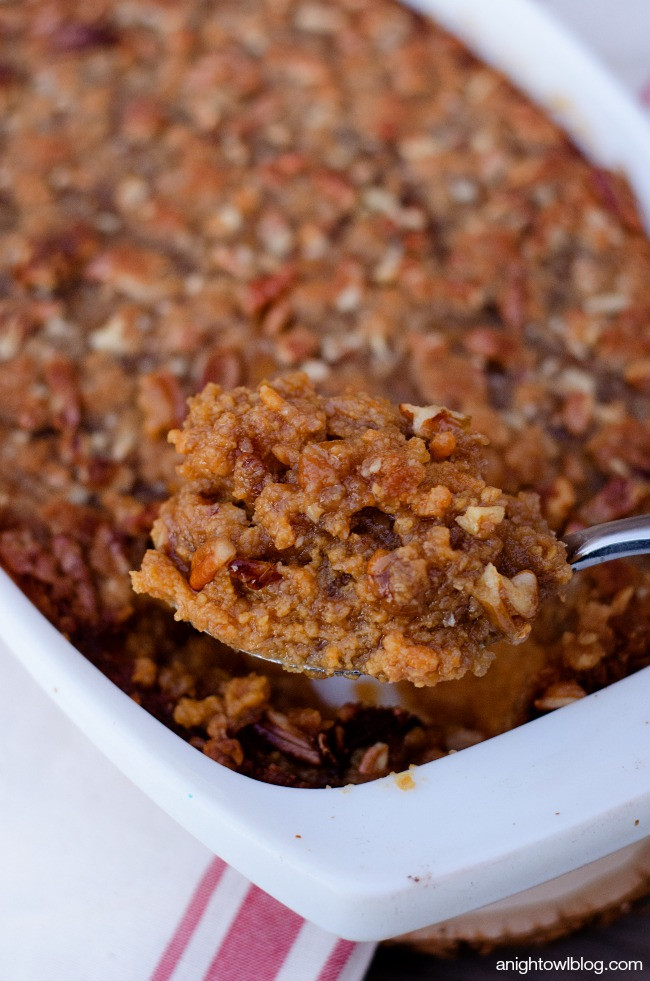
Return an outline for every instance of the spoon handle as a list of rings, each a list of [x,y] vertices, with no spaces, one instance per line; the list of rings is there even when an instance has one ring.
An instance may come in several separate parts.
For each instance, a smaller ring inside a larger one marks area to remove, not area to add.
[[[589,527],[564,537],[564,541],[567,546],[567,560],[575,571],[618,558],[650,553],[650,515],[640,515]]]

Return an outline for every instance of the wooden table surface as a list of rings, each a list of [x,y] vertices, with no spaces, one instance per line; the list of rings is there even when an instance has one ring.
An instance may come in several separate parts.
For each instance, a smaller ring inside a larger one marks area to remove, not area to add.
[[[558,978],[580,981],[608,974],[618,978],[650,978],[650,899],[638,904],[630,913],[605,926],[595,926],[584,929],[565,938],[540,947],[527,946],[503,948],[486,955],[464,952],[454,958],[442,959],[419,953],[403,946],[379,947],[364,981],[469,981],[501,981],[524,976],[531,981],[551,981]],[[602,961],[605,967],[613,960],[619,961],[642,960],[642,968],[599,973],[595,970],[547,971],[497,971],[497,960],[518,958],[526,960],[529,956],[533,958],[556,959],[571,957],[588,961]]]

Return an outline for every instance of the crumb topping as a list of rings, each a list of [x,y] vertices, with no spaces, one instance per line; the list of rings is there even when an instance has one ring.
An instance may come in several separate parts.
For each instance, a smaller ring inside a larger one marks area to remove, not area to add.
[[[229,677],[268,674],[271,706],[306,737],[289,741],[277,716],[226,732],[242,746],[241,773],[296,787],[370,779],[358,769],[364,752],[379,743],[389,746],[388,771],[426,761],[550,711],[573,682],[588,694],[648,664],[650,657],[650,573],[644,560],[616,562],[575,575],[564,603],[545,601],[527,639],[513,651],[504,643],[488,674],[401,694],[413,709],[410,723],[375,705],[364,687],[355,717],[315,704],[313,685],[238,656],[213,639],[174,622],[167,608],[132,592],[128,572],[141,563],[160,504],[179,488],[175,453],[165,436],[184,422],[186,399],[213,381],[228,390],[300,368],[327,397],[363,391],[415,406],[444,405],[471,416],[476,429],[490,434],[485,481],[511,494],[538,492],[544,516],[556,533],[650,509],[650,247],[633,194],[621,176],[589,163],[545,114],[429,19],[386,0],[227,0],[213,4],[160,0],[5,0],[0,12],[0,563],[46,616],[119,685],[200,750],[210,741],[202,728],[186,729],[172,718],[179,699],[218,696]],[[433,491],[418,509],[434,522],[446,499]],[[288,750],[306,743],[320,755],[316,766]],[[308,708],[321,712],[320,728],[290,715]],[[239,565],[239,575],[252,583],[263,580],[263,569]],[[455,437],[445,431],[434,440],[443,461]],[[217,543],[197,581],[222,559]]]
[[[483,481],[481,450],[488,438],[471,431],[468,418],[439,406],[415,407],[361,394],[321,397],[305,374],[295,374],[249,389],[226,391],[211,383],[192,400],[184,427],[169,434],[184,459],[179,469],[184,485],[163,507],[152,531],[156,550],[147,551],[140,571],[131,575],[134,587],[174,606],[177,616],[233,646],[276,660],[295,670],[358,671],[392,682],[407,680],[421,686],[461,677],[469,670],[484,675],[493,656],[486,647],[497,638],[520,644],[529,634],[540,604],[571,578],[562,546],[546,526],[535,494],[508,495]]]

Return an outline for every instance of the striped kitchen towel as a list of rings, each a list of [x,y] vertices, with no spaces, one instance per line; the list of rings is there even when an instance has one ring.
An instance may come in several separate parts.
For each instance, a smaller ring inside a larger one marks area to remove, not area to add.
[[[376,947],[373,943],[351,943],[312,925],[255,886],[211,853],[149,800],[92,746],[37,686],[13,657],[0,645],[0,799],[0,981],[361,981]]]
[[[241,981],[245,978],[266,981],[354,981],[363,977],[376,945],[369,943],[355,943],[340,939],[307,922],[259,889],[216,857],[211,861],[196,888],[151,977],[151,981],[192,981],[199,977],[206,981]]]

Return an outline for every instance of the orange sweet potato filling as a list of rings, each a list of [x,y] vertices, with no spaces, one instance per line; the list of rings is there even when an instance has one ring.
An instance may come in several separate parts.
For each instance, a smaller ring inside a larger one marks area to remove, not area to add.
[[[542,518],[536,494],[511,495],[487,484],[481,476],[484,436],[471,432],[467,418],[440,406],[418,407],[361,394],[321,397],[305,374],[293,374],[251,390],[242,387],[228,393],[213,383],[191,401],[186,425],[169,436],[183,456],[181,489],[164,505],[152,531],[156,549],[147,552],[140,571],[132,575],[134,588],[170,603],[180,618],[226,643],[275,660],[295,670],[360,671],[384,681],[409,681],[421,686],[461,677],[468,671],[484,675],[494,655],[485,648],[499,637],[518,644],[528,636],[541,602],[571,578],[562,547]]]

